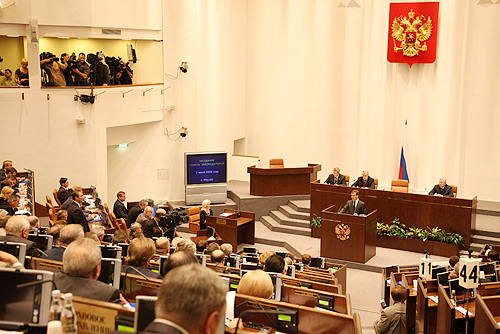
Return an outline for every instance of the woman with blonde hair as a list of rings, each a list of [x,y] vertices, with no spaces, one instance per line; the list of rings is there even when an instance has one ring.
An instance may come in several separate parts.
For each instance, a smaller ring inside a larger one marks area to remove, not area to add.
[[[129,244],[126,259],[127,265],[122,265],[122,272],[126,272],[130,274],[138,274],[137,271],[139,271],[143,274],[148,277],[155,278],[162,278],[161,274],[152,271],[148,269],[149,262],[155,253],[156,249],[154,241],[151,239],[143,237],[139,237],[133,239]],[[134,269],[129,268],[133,267]]]
[[[211,208],[210,207],[211,201],[207,199],[205,199],[202,203],[202,208],[200,214],[200,229],[206,229],[206,216],[213,216],[213,212]]]
[[[254,270],[247,273],[241,278],[237,291],[237,293],[257,297],[264,298],[268,299],[271,298],[274,290],[274,287],[270,275],[262,270]]]
[[[0,196],[0,205],[7,201],[10,196],[14,193],[14,191],[11,187],[7,186],[4,186],[1,191]]]
[[[21,61],[21,67],[16,70],[15,73],[15,80],[19,85],[24,86],[29,86],[29,79],[28,60],[24,58]]]

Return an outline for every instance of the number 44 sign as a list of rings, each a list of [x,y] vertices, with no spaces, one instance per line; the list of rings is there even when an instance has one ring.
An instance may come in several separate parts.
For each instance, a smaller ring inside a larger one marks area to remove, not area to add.
[[[459,267],[459,285],[465,288],[469,289],[473,288],[477,288],[479,281],[479,265],[482,259],[472,258],[460,258]]]

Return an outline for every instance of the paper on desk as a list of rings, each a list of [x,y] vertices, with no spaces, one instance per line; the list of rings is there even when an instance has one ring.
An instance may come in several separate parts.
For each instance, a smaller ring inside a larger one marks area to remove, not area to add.
[[[221,212],[220,217],[226,217],[231,215],[233,213],[222,213]]]
[[[417,288],[415,287],[411,288],[416,292],[417,292]]]
[[[234,320],[234,307],[235,297],[236,291],[228,291],[226,294],[226,321],[230,322],[230,321]]]
[[[462,308],[464,307],[457,306],[456,309],[458,311],[465,315],[466,315],[466,311],[467,313],[466,309]],[[469,316],[472,316],[473,314],[474,313],[468,312]]]
[[[429,300],[430,299],[436,303],[438,303],[438,296],[429,296]]]
[[[22,215],[30,213],[25,209],[21,210],[18,210],[14,213],[17,215]]]

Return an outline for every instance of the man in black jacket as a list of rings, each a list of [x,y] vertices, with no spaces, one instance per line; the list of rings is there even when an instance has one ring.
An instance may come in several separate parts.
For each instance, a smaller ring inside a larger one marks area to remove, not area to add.
[[[3,201],[0,205],[0,209],[3,209],[7,211],[8,215],[13,216],[15,215],[15,211],[17,211],[17,207],[19,206],[19,202],[20,196],[16,194],[11,194],[7,200],[8,201]]]
[[[0,236],[0,241],[4,241],[11,242],[21,243],[26,245],[26,255],[31,256],[39,256],[37,249],[34,242],[27,240],[29,233],[30,229],[30,225],[27,216],[17,215],[9,218],[5,227],[6,231],[6,236]]]
[[[123,218],[126,219],[128,218],[128,211],[125,204],[126,199],[126,195],[124,191],[119,191],[117,194],[117,199],[114,204],[113,211],[117,219]]]
[[[350,214],[359,215],[361,214],[366,215],[366,208],[365,203],[360,200],[359,199],[359,191],[354,189],[351,193],[351,200],[348,200],[348,201],[344,207],[338,212],[342,213],[346,213]]]
[[[148,204],[148,201],[144,199],[140,201],[139,204],[133,207],[128,214],[126,222],[128,228],[130,228],[131,224],[135,222],[140,213],[142,213],[144,209]]]
[[[329,175],[327,179],[325,181],[326,184],[339,185],[346,186],[346,179],[344,175],[340,174],[340,170],[337,166],[333,169],[333,173]]]
[[[362,176],[358,177],[358,179],[350,186],[355,187],[359,187],[364,188],[375,189],[375,184],[374,179],[369,176],[369,172],[367,171],[363,171]]]
[[[69,186],[69,182],[67,178],[65,177],[61,177],[59,181],[60,185],[59,190],[58,188],[57,196],[59,200],[61,205],[64,203],[68,196],[70,196],[72,191],[68,188]]]
[[[454,197],[453,191],[451,186],[447,185],[447,182],[445,178],[442,178],[439,180],[439,184],[435,185],[433,189],[429,192],[429,195],[432,195],[446,197]]]
[[[80,191],[76,191],[72,193],[73,202],[69,205],[68,210],[68,215],[67,224],[80,224],[83,228],[85,232],[90,232],[90,230],[86,219],[82,209],[82,205],[84,198],[84,194]]]

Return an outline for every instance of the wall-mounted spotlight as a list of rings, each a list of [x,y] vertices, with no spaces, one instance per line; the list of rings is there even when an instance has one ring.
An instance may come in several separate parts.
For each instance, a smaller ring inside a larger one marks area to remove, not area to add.
[[[187,73],[188,69],[188,65],[186,61],[183,61],[180,66],[179,68],[183,73]]]

